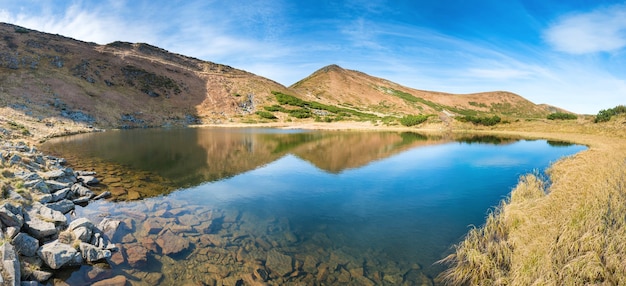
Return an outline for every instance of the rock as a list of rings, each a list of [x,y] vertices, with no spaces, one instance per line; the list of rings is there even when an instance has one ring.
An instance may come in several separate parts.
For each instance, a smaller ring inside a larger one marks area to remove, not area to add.
[[[15,237],[16,235],[20,233],[20,228],[16,227],[7,227],[5,230],[5,237],[11,239]]]
[[[67,244],[62,243],[56,240],[49,243],[45,244],[39,248],[38,253],[39,257],[52,269],[58,269],[64,266],[78,265],[82,264],[82,256],[76,249],[71,246]]]
[[[111,192],[107,191],[106,191],[102,193],[93,198],[93,200],[98,200],[108,198],[112,196]]]
[[[87,205],[90,200],[91,200],[91,196],[84,196],[73,200],[72,201],[74,204],[83,206]]]
[[[64,214],[58,211],[52,209],[40,203],[34,203],[31,209],[27,211],[27,216],[32,219],[37,218],[48,222],[52,222],[58,225],[67,225],[67,219]]]
[[[71,193],[71,189],[68,187],[59,190],[51,194],[52,196],[52,202],[55,202],[68,198],[69,194]]]
[[[92,176],[79,176],[77,177],[78,181],[82,182],[87,185],[95,185],[99,183],[99,181],[96,177]]]
[[[22,209],[13,205],[9,203],[5,203],[0,206],[0,220],[4,226],[9,226],[14,227],[21,228],[24,222],[24,218],[22,213]]]
[[[125,276],[121,275],[119,275],[112,278],[107,279],[96,282],[91,285],[93,286],[124,286],[127,284],[127,280]]]
[[[81,242],[79,246],[80,251],[83,259],[88,262],[92,262],[108,258],[112,257],[111,256],[111,251],[107,250],[100,249],[92,245],[87,243]]]
[[[37,281],[42,282],[49,280],[53,275],[53,273],[45,271],[39,270],[34,270],[30,273],[29,277]],[[35,284],[38,285],[40,284]]]
[[[54,223],[50,222],[47,222],[37,218],[33,218],[26,221],[26,230],[29,234],[38,239],[43,239],[49,236],[51,236],[57,233],[57,229]]]
[[[273,272],[282,277],[287,275],[293,271],[292,262],[292,257],[283,254],[273,249],[267,253],[266,266]]]
[[[15,247],[16,251],[22,255],[27,256],[35,256],[39,247],[39,241],[31,236],[25,233],[19,233],[13,238],[12,242]]]
[[[75,197],[87,197],[91,198],[96,195],[92,192],[92,191],[81,184],[80,183],[76,183],[71,186],[71,190],[74,194]]]
[[[21,162],[22,160],[22,159],[19,155],[15,154],[9,159],[9,165],[12,166],[17,164]]]
[[[119,227],[121,222],[117,220],[113,220],[106,218],[104,218],[98,225],[97,227],[104,235],[110,239],[111,239],[115,236],[116,232]]]
[[[53,170],[46,172],[45,172],[40,175],[43,179],[48,180],[53,180],[62,177],[66,176],[65,172],[63,170],[59,169],[55,170]]]
[[[92,176],[96,175],[96,172],[92,171],[75,171],[75,176],[79,177],[82,176]]]
[[[44,181],[40,179],[36,179],[36,180],[27,181],[23,184],[25,188],[34,189],[42,193],[46,194],[50,193],[50,190],[48,186]]]
[[[168,222],[168,220],[156,217],[152,217],[147,219],[146,220],[143,224],[143,231],[147,234],[158,234]]]
[[[41,194],[43,195],[36,196],[36,199],[34,199],[40,203],[45,204],[46,204],[52,201],[52,197],[53,198],[51,194]]]
[[[185,250],[191,246],[188,240],[174,234],[168,230],[162,235],[157,238],[156,243],[161,247],[163,255],[175,254],[179,253]]]
[[[402,285],[422,285],[420,286],[429,285],[433,285],[433,281],[421,271],[418,269],[412,269],[405,273],[403,277],[403,281]]]
[[[137,244],[135,244],[125,249],[126,254],[126,258],[128,262],[131,267],[140,267],[144,266],[147,261],[147,259],[148,251],[143,247]]]
[[[53,180],[46,180],[45,183],[51,192],[55,192],[63,189],[70,188],[72,184],[68,183],[60,182]]]
[[[20,285],[21,279],[20,264],[16,252],[15,248],[9,243],[5,243],[0,246],[0,256],[2,259],[2,275],[3,281],[2,285]]]
[[[46,204],[47,207],[53,210],[61,212],[61,213],[66,214],[75,208],[75,205],[72,201],[65,199],[52,203],[50,203]]]
[[[121,251],[119,251],[112,253],[112,254],[109,260],[109,261],[115,265],[119,265],[125,262],[124,256]]]
[[[92,229],[84,226],[80,226],[73,229],[72,232],[75,238],[81,241],[82,242],[91,242],[93,233]]]

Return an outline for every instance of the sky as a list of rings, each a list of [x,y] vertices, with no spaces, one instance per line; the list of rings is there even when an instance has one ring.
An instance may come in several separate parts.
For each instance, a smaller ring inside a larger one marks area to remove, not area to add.
[[[536,103],[547,103],[578,113],[595,114],[600,110],[626,103],[626,1],[582,0],[365,0],[237,0],[0,0],[0,22],[6,22],[45,32],[59,34],[84,41],[106,44],[114,41],[143,42],[177,53],[245,70],[274,80],[288,86],[329,64],[335,64],[418,89],[455,93],[469,93],[502,90],[516,93]]]

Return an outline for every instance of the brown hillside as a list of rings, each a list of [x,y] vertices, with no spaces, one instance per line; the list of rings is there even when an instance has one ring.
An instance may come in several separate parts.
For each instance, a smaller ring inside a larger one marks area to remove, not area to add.
[[[501,91],[470,94],[456,94],[419,90],[402,86],[384,79],[371,76],[361,72],[344,69],[336,65],[331,65],[318,70],[308,77],[289,87],[302,95],[308,100],[318,101],[323,103],[357,107],[386,114],[439,114],[448,115],[472,113],[472,111],[518,117],[544,117],[551,112],[550,108],[537,105],[516,94]]]
[[[282,85],[262,77],[224,65],[204,61],[172,53],[150,45],[115,42],[104,46],[75,40],[61,36],[43,33],[0,22],[0,104],[49,121],[66,118],[103,127],[125,127],[175,125],[203,122],[219,122],[236,120],[238,116],[254,113],[256,106],[275,99],[270,92],[287,90]]]

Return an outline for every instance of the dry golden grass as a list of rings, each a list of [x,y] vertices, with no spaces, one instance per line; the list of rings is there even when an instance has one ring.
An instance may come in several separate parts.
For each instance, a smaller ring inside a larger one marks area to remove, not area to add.
[[[523,176],[509,197],[488,217],[484,226],[470,231],[464,241],[457,245],[453,254],[442,260],[452,266],[439,277],[449,284],[458,285],[626,285],[626,173],[626,132],[623,118],[618,118],[606,124],[592,124],[583,120],[567,123],[529,122],[505,127],[510,130],[535,130],[535,132],[513,132],[529,136],[565,140],[588,145],[588,150],[559,161],[552,166],[548,172],[551,184],[532,174]]]

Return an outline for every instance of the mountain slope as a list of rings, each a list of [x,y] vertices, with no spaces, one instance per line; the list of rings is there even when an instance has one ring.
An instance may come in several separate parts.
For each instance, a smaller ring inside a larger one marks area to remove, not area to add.
[[[452,94],[408,88],[381,78],[374,77],[358,71],[347,70],[335,65],[329,65],[315,72],[308,77],[294,84],[290,88],[307,98],[321,103],[360,107],[371,111],[389,114],[412,114],[417,113],[428,114],[469,115],[483,113],[506,115],[516,117],[544,117],[551,112],[549,107],[537,105],[516,94],[501,91],[470,94]]]
[[[150,45],[115,42],[104,46],[83,42],[60,36],[43,33],[8,24],[1,23],[0,28],[0,101],[2,105],[22,110],[26,113],[41,118],[65,118],[105,127],[119,127],[154,126],[196,123],[200,119],[206,122],[217,122],[230,120],[238,116],[254,113],[255,106],[275,99],[271,91],[285,91],[285,87],[268,79],[224,65],[204,61],[172,53]]]

